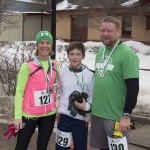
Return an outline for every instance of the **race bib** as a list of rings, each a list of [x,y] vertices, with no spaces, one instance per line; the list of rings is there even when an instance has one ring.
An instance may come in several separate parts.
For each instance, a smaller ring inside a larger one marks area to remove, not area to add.
[[[114,138],[108,137],[109,150],[128,150],[128,146],[126,137],[118,138]]]
[[[51,103],[52,98],[52,94],[48,94],[46,90],[42,90],[44,91],[36,91],[34,92],[34,96],[35,106],[39,106],[46,105],[50,103]]]
[[[72,139],[72,135],[71,132],[63,132],[58,129],[57,128],[56,137],[56,142],[59,146],[66,147],[70,147]]]

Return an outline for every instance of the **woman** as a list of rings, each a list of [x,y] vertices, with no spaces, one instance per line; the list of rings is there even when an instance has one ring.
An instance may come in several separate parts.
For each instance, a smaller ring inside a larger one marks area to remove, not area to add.
[[[37,126],[38,127],[37,150],[47,150],[47,146],[53,130],[55,120],[56,110],[55,97],[54,84],[56,76],[56,62],[51,60],[50,56],[51,56],[53,52],[52,50],[53,38],[51,34],[47,31],[40,31],[36,37],[36,44],[37,48],[35,58],[27,62],[22,65],[18,75],[17,85],[15,99],[15,113],[14,124],[15,128],[19,130],[17,140],[16,146],[15,150],[27,150],[30,140]]]

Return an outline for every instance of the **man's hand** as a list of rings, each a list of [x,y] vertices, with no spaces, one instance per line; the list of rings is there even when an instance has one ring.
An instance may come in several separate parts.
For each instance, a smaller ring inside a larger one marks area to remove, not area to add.
[[[131,123],[130,118],[126,118],[123,116],[120,121],[120,124],[119,129],[122,133],[123,132],[127,131],[130,127],[130,121]]]
[[[75,100],[75,104],[79,109],[84,110],[86,109],[86,102],[84,98],[83,99],[82,97],[83,101],[84,102],[80,103],[76,101]]]
[[[14,119],[14,125],[17,130],[24,128],[23,127],[22,119]]]

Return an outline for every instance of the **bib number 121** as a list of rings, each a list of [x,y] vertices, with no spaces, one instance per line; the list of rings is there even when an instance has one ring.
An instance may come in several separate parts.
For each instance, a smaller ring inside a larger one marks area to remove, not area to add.
[[[50,103],[50,95],[43,95],[39,97],[41,105],[44,105]]]

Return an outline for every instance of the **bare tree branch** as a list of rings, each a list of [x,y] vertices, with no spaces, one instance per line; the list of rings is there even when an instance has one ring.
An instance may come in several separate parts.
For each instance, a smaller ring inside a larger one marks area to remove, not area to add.
[[[17,77],[21,64],[29,60],[33,56],[33,52],[35,49],[35,44],[33,43],[22,43],[18,44],[14,43],[4,42],[5,43],[1,45],[6,45],[1,47],[0,48],[0,87],[4,93],[4,94],[9,96],[12,95],[14,96],[15,95],[15,91],[16,87]],[[10,49],[12,48],[16,50],[14,53],[13,49],[11,52]]]
[[[124,9],[125,7],[124,8],[120,5],[125,2],[123,1],[125,0],[99,0],[99,7],[100,5],[102,9],[101,14],[102,15],[96,15],[96,13],[94,14],[95,13],[90,13],[89,16],[89,27],[94,28],[98,30],[99,30],[99,28],[101,17],[106,16],[111,16],[109,15],[117,17],[120,15],[118,12],[119,9]],[[133,12],[137,14],[141,11],[138,10],[140,10],[140,6],[139,3],[135,3],[137,4],[134,4],[133,9],[134,7],[134,11]]]
[[[9,29],[18,28],[19,26],[18,27],[18,22],[9,16],[13,15],[12,14],[12,12],[7,9],[9,5],[11,5],[14,3],[12,2],[14,1],[10,0],[5,1],[7,0],[3,1],[5,0],[0,0],[0,36],[1,34],[4,30]]]

